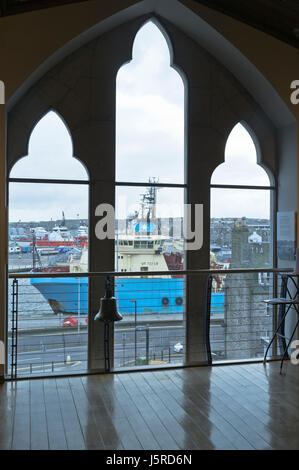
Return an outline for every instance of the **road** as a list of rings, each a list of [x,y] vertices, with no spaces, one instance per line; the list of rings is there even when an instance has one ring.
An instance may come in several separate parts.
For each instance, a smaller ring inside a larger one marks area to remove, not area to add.
[[[61,333],[26,335],[20,335],[18,339],[18,376],[22,375],[78,372],[84,372],[87,367],[87,329],[83,332],[71,331],[65,330]],[[167,363],[182,363],[184,354],[185,332],[183,325],[169,326],[152,326],[147,328],[143,326],[136,331],[136,365]],[[135,329],[131,327],[123,327],[115,330],[114,343],[114,368],[135,366]],[[211,335],[212,350],[222,351],[224,346],[224,328],[220,326],[211,326]],[[184,347],[181,351],[175,350],[174,346],[179,343]],[[9,361],[8,373],[10,369],[10,357]]]

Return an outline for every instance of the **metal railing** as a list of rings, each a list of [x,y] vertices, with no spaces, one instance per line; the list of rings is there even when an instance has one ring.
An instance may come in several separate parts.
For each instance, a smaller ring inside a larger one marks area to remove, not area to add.
[[[214,362],[224,360],[228,361],[257,359],[264,356],[265,348],[272,336],[276,321],[276,312],[270,310],[263,301],[275,296],[281,280],[272,273],[251,272],[235,274],[231,272],[221,277],[222,289],[215,289],[216,280],[212,275],[209,280],[207,292],[211,299],[211,312],[215,309],[218,313],[218,321],[210,324],[209,328],[210,340],[210,361]],[[219,274],[216,278],[219,285]],[[272,356],[275,350],[271,350]]]
[[[114,280],[115,294],[123,320],[114,326],[114,369],[124,369],[139,366],[183,365],[185,360],[186,342],[184,319],[188,311],[188,279],[192,276],[201,276],[204,281],[211,280],[206,292],[206,299],[210,299],[204,315],[207,321],[206,338],[208,359],[212,362],[224,360],[231,361],[257,358],[261,357],[276,325],[276,310],[269,311],[263,300],[277,295],[280,290],[278,273],[292,271],[288,269],[239,269],[221,270],[199,269],[201,270],[136,272],[46,273],[9,273],[9,293],[11,300],[9,307],[8,348],[8,374],[13,378],[25,376],[82,373],[88,370],[87,352],[88,346],[88,283],[91,279],[111,276]],[[270,354],[276,356],[278,347],[275,342]]]

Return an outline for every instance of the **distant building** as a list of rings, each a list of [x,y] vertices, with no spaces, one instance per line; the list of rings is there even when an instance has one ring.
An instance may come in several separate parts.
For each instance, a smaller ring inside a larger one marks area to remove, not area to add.
[[[225,293],[225,312],[224,316],[225,332],[225,359],[234,360],[234,359],[251,358],[262,356],[264,352],[264,343],[261,338],[268,337],[272,329],[272,317],[266,315],[266,307],[262,300],[269,298],[269,292],[271,279],[258,273],[248,273],[230,274],[226,276],[224,285]],[[249,228],[246,222],[246,217],[235,221],[232,233],[232,259],[230,269],[247,268],[264,268],[269,267],[270,257],[269,242],[264,242],[261,237],[255,232],[249,236]]]

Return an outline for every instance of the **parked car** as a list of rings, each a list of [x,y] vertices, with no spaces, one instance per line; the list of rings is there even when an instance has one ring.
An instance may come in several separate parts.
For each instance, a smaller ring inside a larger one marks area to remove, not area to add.
[[[182,344],[179,342],[175,344],[173,348],[174,348],[174,351],[178,353],[182,352],[184,348]]]
[[[65,327],[77,327],[78,325],[78,319],[72,315],[63,320],[63,322],[62,326]],[[87,316],[84,320],[86,325],[88,324],[88,319]],[[82,324],[81,322],[80,324]]]
[[[9,253],[21,253],[21,248],[18,246],[10,246],[9,249]]]
[[[66,318],[63,320],[63,327],[74,327],[78,326],[78,322],[77,318],[73,317],[75,316],[71,316]]]

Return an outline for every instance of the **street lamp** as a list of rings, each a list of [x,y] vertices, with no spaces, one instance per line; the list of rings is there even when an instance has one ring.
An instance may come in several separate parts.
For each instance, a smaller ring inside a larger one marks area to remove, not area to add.
[[[137,353],[137,301],[133,299],[130,299],[130,302],[132,302],[136,305],[134,305],[135,309],[134,317],[135,329],[135,365],[136,367]]]

